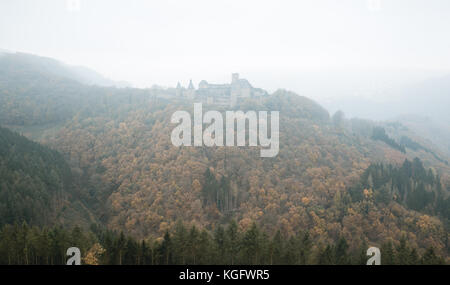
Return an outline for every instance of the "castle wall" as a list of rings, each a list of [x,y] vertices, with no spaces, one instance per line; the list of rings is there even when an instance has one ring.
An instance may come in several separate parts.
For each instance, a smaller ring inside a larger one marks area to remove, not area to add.
[[[209,105],[215,104],[218,105],[228,105],[231,107],[235,106],[240,98],[246,98],[263,96],[267,93],[261,89],[254,89],[246,79],[239,79],[239,73],[233,73],[231,83],[229,84],[210,84],[203,79],[199,84],[199,88],[195,90],[191,80],[188,89],[181,88],[181,86],[177,86],[176,93],[178,97],[181,94],[189,99],[197,99]]]

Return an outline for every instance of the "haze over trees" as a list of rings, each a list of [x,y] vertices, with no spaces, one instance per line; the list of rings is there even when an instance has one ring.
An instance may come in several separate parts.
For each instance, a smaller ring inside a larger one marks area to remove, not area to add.
[[[445,155],[403,125],[346,118],[342,112],[331,117],[325,109],[310,99],[285,90],[279,90],[260,100],[249,99],[238,102],[236,110],[275,110],[280,112],[280,152],[274,159],[260,158],[259,147],[174,147],[170,141],[170,115],[177,110],[192,111],[193,101],[175,96],[175,89],[142,89],[89,86],[69,75],[59,76],[12,57],[6,64],[0,59],[0,94],[0,124],[39,142],[39,144],[5,129],[0,129],[1,231],[0,255],[4,264],[61,264],[63,247],[78,243],[87,262],[107,264],[206,264],[213,263],[240,264],[363,264],[362,252],[370,245],[381,246],[386,263],[401,264],[442,263],[449,258],[449,198],[450,170]],[[226,107],[208,106],[219,111],[225,111]]]

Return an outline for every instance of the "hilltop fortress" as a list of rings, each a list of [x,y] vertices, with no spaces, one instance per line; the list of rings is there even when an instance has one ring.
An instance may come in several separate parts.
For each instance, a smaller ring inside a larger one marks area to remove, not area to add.
[[[204,80],[199,83],[198,89],[195,89],[191,79],[188,88],[182,87],[180,83],[177,84],[176,91],[176,95],[179,97],[183,97],[210,105],[220,105],[234,107],[238,101],[244,98],[261,98],[269,94],[265,90],[258,88],[253,88],[251,84],[245,79],[240,79],[238,73],[232,73],[231,84],[211,84]]]

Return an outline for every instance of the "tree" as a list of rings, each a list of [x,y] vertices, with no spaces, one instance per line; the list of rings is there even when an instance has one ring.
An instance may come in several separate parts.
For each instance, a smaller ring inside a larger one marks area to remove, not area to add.
[[[237,224],[235,220],[231,220],[231,221],[228,226],[226,232],[226,251],[230,254],[230,258],[229,262],[233,265],[235,264],[235,261],[237,257],[238,252],[240,251],[239,244],[239,237],[238,228]]]
[[[347,251],[349,247],[347,242],[344,237],[340,237],[334,249],[335,250],[334,257],[335,255],[336,264],[338,265],[342,265],[349,264],[350,262],[350,258],[348,255]]]
[[[409,263],[410,255],[410,251],[408,245],[407,247],[406,237],[404,236],[400,239],[400,244],[397,246],[396,251],[396,259],[397,257],[396,264],[402,265],[405,265]]]
[[[344,130],[345,116],[343,111],[339,110],[337,111],[336,111],[332,117],[333,124],[336,130],[340,132],[341,132]]]
[[[249,230],[245,233],[242,242],[242,250],[244,257],[245,262],[248,264],[258,264],[260,256],[260,233],[256,223],[253,223]]]
[[[83,264],[90,265],[99,265],[100,263],[100,259],[102,255],[105,251],[103,247],[98,243],[95,243],[87,252],[83,259]]]
[[[192,254],[191,248],[189,247],[193,245],[193,242],[189,239],[188,238],[188,233],[183,223],[179,220],[176,224],[175,226],[175,230],[172,243],[173,243],[173,248],[177,250],[175,251],[173,255],[173,260],[175,264],[187,264],[188,260],[187,261],[188,255]]]
[[[396,260],[396,258],[393,246],[391,241],[390,241],[382,245],[381,252],[381,264],[386,265],[394,265]]]
[[[194,224],[191,229],[188,236],[187,241],[187,248],[189,251],[191,264],[197,264],[197,256],[202,252],[198,249],[200,249],[201,243],[199,235],[200,235],[198,230],[197,229]],[[204,240],[203,242],[208,242]]]
[[[435,254],[434,249],[433,247],[429,247],[424,254],[421,259],[421,262],[419,262],[423,265],[440,265],[445,264],[444,260],[441,258],[440,258]]]
[[[165,265],[173,264],[172,263],[172,243],[170,235],[168,231],[167,230],[164,236],[163,241],[159,247],[159,256],[161,257],[160,264]]]
[[[123,258],[125,253],[126,247],[126,240],[125,236],[123,232],[121,232],[119,237],[116,241],[114,248],[116,250],[118,254],[118,264],[121,265],[123,264]]]
[[[222,264],[224,262],[223,257],[225,256],[226,252],[226,237],[224,228],[220,225],[216,228],[214,235],[214,243],[216,247],[215,250],[217,256],[215,257],[218,264]]]
[[[304,265],[309,264],[312,247],[313,244],[308,231],[307,230],[304,235],[302,240],[300,252],[300,264]]]
[[[326,249],[321,250],[318,257],[318,264],[321,265],[333,265],[334,263],[333,249],[332,248],[330,245],[328,245],[324,248]]]
[[[275,265],[282,264],[282,258],[284,250],[283,245],[283,241],[280,230],[278,230],[272,239],[271,245],[270,248],[270,265]]]

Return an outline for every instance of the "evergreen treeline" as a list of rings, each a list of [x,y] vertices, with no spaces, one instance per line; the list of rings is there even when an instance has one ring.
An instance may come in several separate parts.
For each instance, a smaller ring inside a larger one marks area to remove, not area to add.
[[[53,221],[56,209],[62,207],[65,199],[66,190],[70,190],[71,180],[71,171],[69,167],[62,156],[57,152],[39,144],[31,141],[24,137],[7,129],[0,128],[0,225],[11,223],[18,221],[25,221],[30,224],[45,225]]]
[[[329,265],[366,264],[368,258],[366,255],[367,245],[363,245],[358,253],[350,253],[347,241],[341,237],[335,243],[324,245],[314,245],[307,232],[302,233],[286,238],[278,231],[273,236],[269,236],[254,224],[246,231],[239,230],[236,222],[232,221],[225,227],[219,226],[211,233],[205,230],[201,230],[193,226],[189,228],[178,222],[173,232],[167,232],[162,239],[141,241],[126,236],[122,233],[101,230],[95,226],[91,227],[91,231],[85,232],[78,227],[71,229],[64,229],[60,227],[46,228],[30,227],[25,223],[21,225],[4,225],[0,231],[0,264],[21,264],[25,265],[40,264],[46,265],[65,264],[67,259],[66,252],[67,248],[74,246],[80,248],[82,255],[82,264],[128,265],[219,264],[261,264],[266,265],[289,264],[295,265],[310,264]],[[429,248],[421,254],[415,249],[409,246],[406,238],[402,238],[396,246],[389,242],[381,246],[381,262],[386,265],[407,264],[445,264],[444,259],[436,255],[434,248]]]
[[[393,148],[398,150],[402,152],[402,153],[406,153],[405,147],[404,146],[399,144],[394,140],[387,135],[384,128],[382,127],[374,127],[373,130],[372,139],[377,140],[383,141],[384,142]]]
[[[58,265],[65,264],[67,259],[66,252],[68,248],[74,246],[80,248],[81,252],[86,252],[95,241],[95,236],[91,233],[86,233],[77,226],[70,230],[61,227],[45,228],[40,228],[36,226],[28,226],[25,222],[21,225],[17,224],[11,225],[4,225],[0,231],[0,264],[5,265]]]
[[[405,160],[401,167],[396,167],[392,165],[374,164],[370,165],[363,174],[359,183],[349,191],[353,201],[360,201],[364,198],[362,189],[368,189],[373,190],[374,194],[375,202],[387,204],[393,200],[405,205],[409,208],[418,211],[425,211],[435,215],[441,207],[436,207],[444,199],[442,186],[439,175],[435,175],[431,169],[426,170],[419,158],[415,158],[413,161]]]
[[[220,180],[217,180],[213,173],[207,168],[204,174],[204,183],[202,189],[203,205],[215,205],[219,211],[223,212],[232,210],[235,206],[236,202],[236,197],[232,193],[230,187],[230,182],[228,178],[223,175]]]

